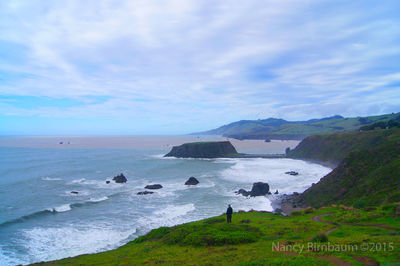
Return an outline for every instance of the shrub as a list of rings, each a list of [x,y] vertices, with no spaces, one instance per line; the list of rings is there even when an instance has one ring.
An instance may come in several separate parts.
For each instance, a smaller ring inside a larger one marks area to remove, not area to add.
[[[171,228],[167,227],[159,227],[161,228],[154,229],[149,232],[149,233],[138,238],[133,241],[135,243],[140,243],[149,240],[154,240],[163,238],[169,232]]]
[[[159,240],[166,244],[173,245],[175,244],[180,245],[205,246],[219,246],[227,244],[236,244],[256,242],[262,235],[261,231],[258,228],[250,226],[246,224],[234,225],[230,224],[220,223],[221,219],[215,218],[217,219],[210,219],[208,223],[187,224],[170,227],[163,227],[153,230],[146,235],[138,238],[133,242],[140,243],[147,240]]]
[[[319,234],[313,238],[312,239],[311,241],[314,242],[328,242],[328,238],[326,234],[322,233]]]
[[[210,218],[212,219],[208,219],[204,221],[204,223],[209,224],[220,223],[225,222],[225,219],[223,218]]]
[[[365,207],[366,206],[366,202],[362,200],[360,200],[356,202],[353,204],[353,207],[360,209]]]
[[[316,210],[314,208],[310,207],[307,208],[302,211],[306,214],[309,214],[314,212]]]

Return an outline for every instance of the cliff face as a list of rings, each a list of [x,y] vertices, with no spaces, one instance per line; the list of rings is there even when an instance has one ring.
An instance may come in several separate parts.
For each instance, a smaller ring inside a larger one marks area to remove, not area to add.
[[[337,166],[351,151],[370,149],[386,143],[394,135],[399,134],[395,128],[390,130],[377,130],[361,132],[335,133],[337,134],[317,135],[308,137],[301,142],[295,149],[288,152],[287,157],[296,159],[313,160],[327,163],[333,166]]]
[[[300,203],[314,207],[327,206],[331,204],[339,204],[352,205],[357,203],[363,205],[375,205],[386,204],[400,201],[400,142],[396,143],[390,143],[375,148],[351,152],[331,173],[324,177],[316,184],[311,187],[301,194],[299,198]]]
[[[171,151],[164,156],[167,157],[190,158],[213,158],[228,157],[233,156],[238,154],[236,150],[232,144],[228,141],[223,141],[219,142],[204,142],[188,143],[178,146],[174,146]]]
[[[400,201],[400,129],[392,129],[388,130],[377,130],[366,132],[360,132],[315,136],[306,139],[294,150],[288,153],[289,157],[296,158],[335,162],[339,165],[329,174],[304,192],[299,197],[299,203],[302,205],[309,205],[315,207],[326,206],[332,204],[341,204],[352,205],[358,202],[367,205],[378,205],[383,203],[387,203]]]

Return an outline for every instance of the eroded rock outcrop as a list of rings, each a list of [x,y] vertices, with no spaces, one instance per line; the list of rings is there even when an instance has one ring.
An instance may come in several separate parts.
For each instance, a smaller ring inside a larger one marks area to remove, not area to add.
[[[145,189],[160,189],[164,187],[160,184],[151,184],[153,185],[149,185],[145,186]]]
[[[298,172],[294,171],[288,171],[284,173],[290,175],[291,175],[295,176],[299,174]]]
[[[141,191],[136,194],[138,195],[143,195],[152,194],[155,192],[149,191]]]
[[[113,177],[112,181],[113,180],[117,183],[125,183],[127,182],[127,178],[121,173],[121,174],[114,177]]]
[[[244,196],[249,196],[253,197],[267,195],[267,194],[271,194],[269,190],[269,186],[268,183],[260,182],[255,182],[257,183],[253,183],[253,187],[252,187],[251,191],[247,191],[243,189],[241,189],[235,193],[240,194],[241,194]]]
[[[234,156],[238,154],[236,150],[232,144],[228,141],[220,141],[216,142],[204,142],[186,143],[179,146],[174,146],[171,151],[164,156],[167,157],[190,158],[217,158],[230,157]]]
[[[185,185],[196,185],[200,182],[194,177],[190,177],[185,183]]]

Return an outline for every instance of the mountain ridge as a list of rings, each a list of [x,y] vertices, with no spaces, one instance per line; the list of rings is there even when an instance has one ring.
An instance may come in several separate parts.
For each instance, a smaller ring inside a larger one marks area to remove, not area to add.
[[[358,131],[360,127],[380,122],[386,122],[392,119],[397,119],[400,117],[400,113],[392,113],[377,116],[355,117],[346,118],[340,115],[336,115],[317,119],[311,119],[304,121],[289,121],[278,118],[271,118],[255,120],[242,120],[230,123],[214,129],[201,132],[193,133],[190,135],[221,135],[225,137],[240,139],[277,139],[288,140],[292,139],[297,140],[302,140],[308,136],[315,135],[354,131]]]

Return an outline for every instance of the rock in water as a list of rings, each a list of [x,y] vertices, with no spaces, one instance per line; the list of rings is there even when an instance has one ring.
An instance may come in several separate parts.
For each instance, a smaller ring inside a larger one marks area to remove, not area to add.
[[[278,190],[276,190],[274,194],[279,194]]]
[[[159,184],[154,184],[152,185],[148,185],[144,188],[147,189],[161,189],[163,186]]]
[[[76,191],[71,191],[72,194],[78,194],[80,192]]]
[[[269,185],[267,183],[259,182],[255,182],[257,183],[253,183],[253,186],[251,191],[250,192],[250,196],[254,197],[257,196],[261,196],[269,194]]]
[[[117,183],[125,183],[127,182],[127,178],[121,173],[121,174],[114,177],[113,180]]]
[[[247,197],[248,196],[250,195],[250,192],[249,192],[244,189],[239,189],[239,190],[235,192],[238,194],[240,194]]]
[[[107,179],[106,184],[110,184],[110,180],[109,182]]]
[[[185,183],[185,185],[196,185],[200,182],[194,177],[190,177]]]
[[[269,187],[268,183],[258,182],[254,183],[251,191],[247,191],[243,189],[241,189],[235,193],[240,194],[241,194],[244,196],[249,196],[253,197],[266,195],[271,193],[269,191]]]
[[[228,141],[221,141],[217,142],[202,142],[188,143],[178,146],[174,146],[170,152],[163,157],[192,158],[218,158],[229,157],[234,156],[238,154],[236,150],[232,144]]]
[[[289,171],[287,172],[284,173],[286,174],[295,176],[299,174],[298,172],[294,171]]]
[[[155,192],[147,191],[140,191],[142,192],[138,192],[137,195],[143,195],[152,194]]]

